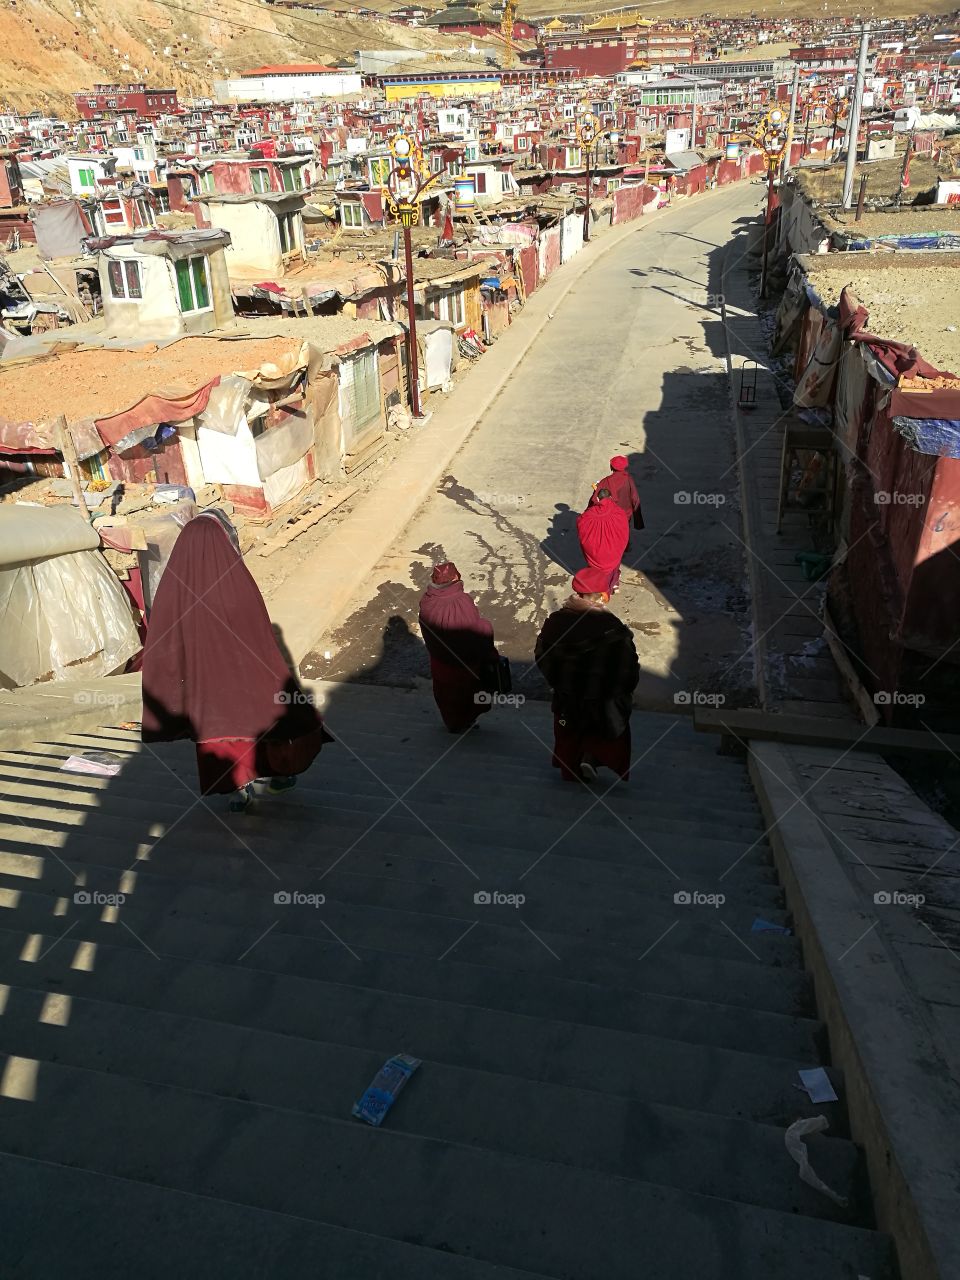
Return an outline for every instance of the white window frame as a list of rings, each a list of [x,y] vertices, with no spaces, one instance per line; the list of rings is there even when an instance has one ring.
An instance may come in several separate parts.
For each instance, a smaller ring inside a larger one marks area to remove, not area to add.
[[[437,310],[437,318],[448,322],[457,327],[464,327],[466,323],[465,308],[465,290],[461,287],[440,295],[438,299]]]
[[[340,204],[341,225],[346,228],[363,226],[363,205],[358,201],[346,201]]]
[[[253,192],[259,194],[271,192],[270,179],[270,173],[269,168],[260,166],[250,168],[251,188]],[[257,186],[260,181],[263,185]]]

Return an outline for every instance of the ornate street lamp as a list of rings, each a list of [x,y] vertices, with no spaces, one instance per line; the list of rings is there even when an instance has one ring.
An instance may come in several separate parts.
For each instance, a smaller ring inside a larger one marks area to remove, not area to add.
[[[411,227],[418,224],[420,219],[419,197],[428,186],[439,179],[440,174],[426,175],[423,169],[422,155],[416,139],[400,132],[390,143],[394,162],[382,191],[387,212],[402,227],[404,240],[408,322],[407,326],[409,393],[411,413],[415,419],[421,418],[418,357],[417,348]]]
[[[764,153],[768,171],[767,188],[767,200],[765,216],[760,289],[760,298],[766,298],[769,231],[772,215],[773,190],[774,176],[780,165],[786,148],[788,134],[786,120],[783,110],[778,107],[771,107],[760,120],[754,134],[754,139]]]
[[[592,176],[591,171],[591,154],[593,149],[598,143],[601,135],[598,126],[598,121],[592,112],[588,109],[578,116],[576,126],[577,137],[586,157],[586,202],[584,220],[584,231],[583,236],[584,242],[588,242],[590,238],[590,207]]]

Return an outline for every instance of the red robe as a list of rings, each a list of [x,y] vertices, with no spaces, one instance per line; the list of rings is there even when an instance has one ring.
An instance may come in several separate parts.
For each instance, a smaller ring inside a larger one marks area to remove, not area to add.
[[[590,504],[577,520],[577,529],[583,555],[589,566],[600,570],[609,576],[611,589],[618,584],[620,573],[620,566],[630,541],[630,525],[628,516],[621,506],[611,497]]]
[[[491,701],[476,698],[484,689],[485,668],[497,660],[492,624],[482,617],[472,597],[464,591],[462,580],[446,584],[431,584],[420,601],[419,624],[430,658],[434,697],[445,725],[452,732],[461,732],[474,723],[479,715],[491,710]]]
[[[208,514],[192,520],[179,535],[159,585],[149,620],[142,662],[142,738],[144,742],[192,738],[196,745],[201,794],[228,793],[259,777],[296,775],[306,769],[330,737],[319,714],[282,657],[261,593],[223,526]]]
[[[643,520],[640,511],[640,500],[638,491],[632,477],[626,471],[614,471],[597,483],[589,505],[595,505],[600,501],[597,497],[598,492],[605,488],[609,490],[612,498],[634,522],[634,528],[643,529]]]

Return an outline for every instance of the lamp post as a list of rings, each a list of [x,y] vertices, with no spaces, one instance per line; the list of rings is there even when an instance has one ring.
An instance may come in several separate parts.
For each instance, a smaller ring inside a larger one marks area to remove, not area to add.
[[[584,242],[589,242],[590,236],[590,207],[592,178],[591,167],[591,152],[598,139],[598,131],[596,118],[591,111],[587,110],[578,117],[576,129],[578,138],[581,146],[584,150],[586,159],[586,199],[583,236]]]
[[[772,107],[765,114],[757,126],[754,138],[764,153],[768,172],[766,209],[765,213],[760,290],[761,299],[766,297],[769,244],[769,231],[772,218],[773,187],[775,174],[780,165],[787,143],[787,127],[783,111],[778,107]]]
[[[406,280],[409,395],[411,412],[415,419],[421,418],[418,351],[417,347],[411,227],[419,223],[420,213],[419,197],[425,188],[439,178],[440,174],[424,177],[422,171],[422,160],[416,140],[403,132],[395,136],[390,145],[395,164],[389,172],[383,192],[386,209],[395,222],[399,223],[403,230]]]

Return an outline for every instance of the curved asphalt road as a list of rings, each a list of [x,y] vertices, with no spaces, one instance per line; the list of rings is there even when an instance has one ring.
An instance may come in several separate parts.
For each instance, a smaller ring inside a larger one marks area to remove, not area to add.
[[[416,631],[417,602],[436,558],[453,558],[496,630],[498,644],[514,660],[515,688],[534,697],[544,692],[531,660],[536,634],[547,612],[568,594],[570,574],[583,564],[573,522],[614,453],[626,453],[641,493],[646,529],[634,535],[615,610],[635,630],[643,673],[637,700],[647,706],[676,707],[678,695],[751,701],[750,611],[740,523],[719,296],[722,254],[739,219],[754,218],[763,199],[758,187],[744,183],[675,209],[606,254],[569,293],[551,322],[449,468],[447,477],[366,583],[361,584],[345,624],[300,666],[306,676],[406,685],[428,675],[426,656]],[[482,361],[469,377],[483,378]]]

